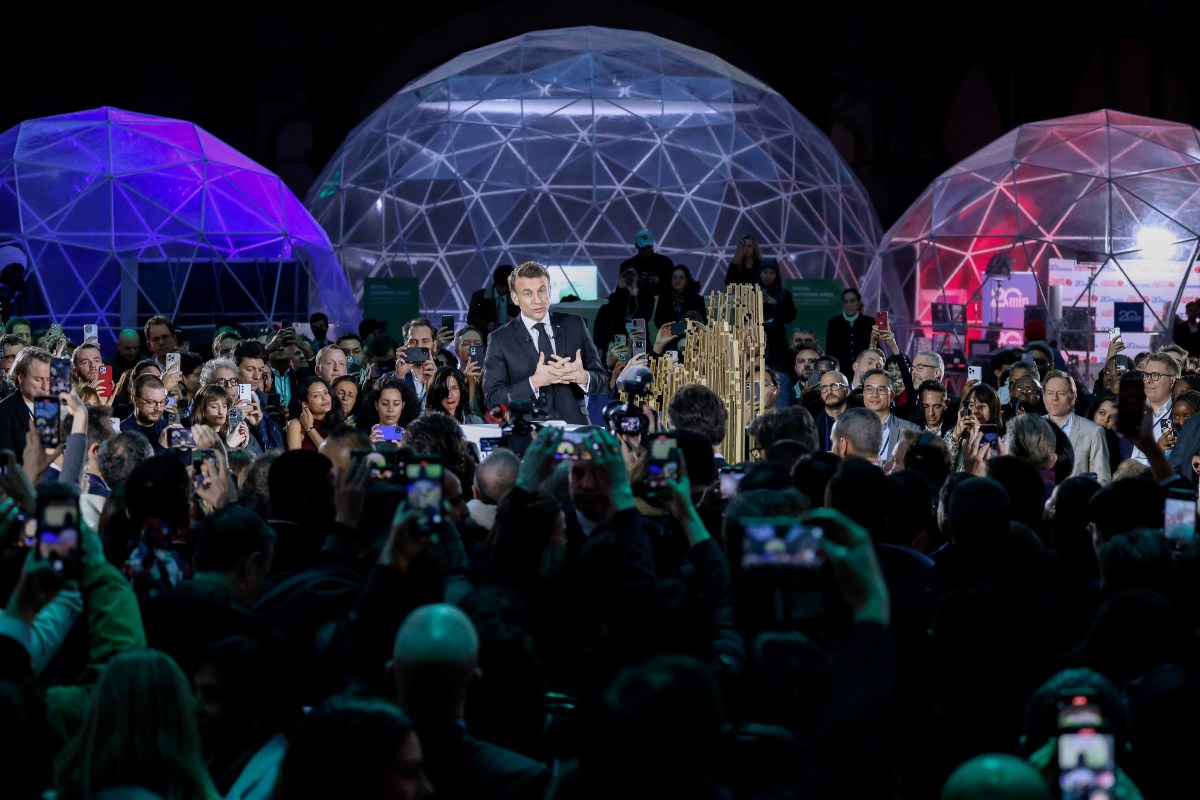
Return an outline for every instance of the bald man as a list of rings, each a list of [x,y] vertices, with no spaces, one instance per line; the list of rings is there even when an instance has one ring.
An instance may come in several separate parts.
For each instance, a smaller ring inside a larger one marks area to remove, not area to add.
[[[115,383],[123,372],[134,367],[140,361],[141,345],[139,334],[135,329],[124,329],[118,334],[117,341],[116,356],[112,359],[113,377]]]
[[[941,800],[1052,800],[1052,795],[1046,782],[1032,765],[1013,755],[996,753],[978,756],[962,764],[951,774],[941,792]]]
[[[472,489],[473,498],[467,502],[467,506],[471,519],[481,527],[489,531],[494,524],[499,502],[515,485],[520,467],[520,459],[508,448],[496,448],[481,463],[476,472]]]
[[[469,689],[477,677],[479,641],[474,625],[464,612],[451,604],[432,604],[415,609],[402,624],[395,638],[392,666],[398,703],[413,717],[425,756],[427,774],[439,795],[460,798],[541,798],[551,777],[545,765],[502,747],[474,738],[466,729],[466,707]]]

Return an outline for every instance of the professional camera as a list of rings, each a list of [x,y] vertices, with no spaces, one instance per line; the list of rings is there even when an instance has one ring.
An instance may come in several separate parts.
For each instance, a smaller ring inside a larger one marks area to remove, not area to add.
[[[504,415],[506,421],[501,430],[500,446],[508,449],[521,457],[532,442],[534,432],[540,427],[533,421],[534,409],[534,404],[532,400],[512,400],[505,406],[501,408],[500,413]],[[496,415],[496,409],[489,413]]]
[[[604,419],[610,430],[614,435],[629,434],[643,435],[650,430],[650,421],[641,410],[641,401],[649,392],[652,381],[652,372],[646,367],[642,366],[626,367],[617,382],[617,388],[625,395],[624,400],[615,400],[608,404],[603,413]]]

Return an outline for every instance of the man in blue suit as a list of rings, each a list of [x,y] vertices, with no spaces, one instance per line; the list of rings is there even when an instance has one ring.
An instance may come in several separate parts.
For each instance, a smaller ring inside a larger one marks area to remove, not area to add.
[[[514,400],[533,399],[536,408],[543,409],[547,418],[583,425],[588,423],[586,396],[604,388],[607,376],[597,349],[582,319],[572,315],[550,314],[550,283],[548,270],[535,262],[525,262],[509,276],[510,297],[520,310],[520,314],[492,333],[488,340],[484,366],[484,398],[489,407]]]

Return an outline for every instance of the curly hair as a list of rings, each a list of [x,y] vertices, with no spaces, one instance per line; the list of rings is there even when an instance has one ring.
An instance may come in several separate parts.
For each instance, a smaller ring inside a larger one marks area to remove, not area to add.
[[[464,486],[472,485],[477,464],[470,445],[464,436],[461,428],[455,420],[446,414],[430,414],[417,419],[405,428],[404,444],[418,454],[436,454],[441,456],[445,467],[457,474]]]

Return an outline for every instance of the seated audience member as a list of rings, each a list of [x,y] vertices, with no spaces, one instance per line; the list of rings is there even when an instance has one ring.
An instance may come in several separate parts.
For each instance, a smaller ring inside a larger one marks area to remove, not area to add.
[[[341,407],[345,420],[345,425],[356,426],[360,407],[361,389],[353,376],[345,375],[334,380],[331,385]]]
[[[866,408],[851,408],[840,414],[831,432],[832,453],[840,458],[844,459],[851,456],[860,458],[877,465],[883,438],[883,425],[876,413]]]
[[[978,384],[967,391],[962,401],[961,408],[952,430],[943,436],[943,440],[954,460],[954,471],[960,471],[964,468],[963,445],[982,425],[997,425],[998,435],[1003,435],[1004,428],[999,397],[993,388],[985,384]]]
[[[358,426],[370,431],[371,442],[395,441],[397,433],[388,429],[397,427],[403,430],[419,417],[421,412],[421,404],[409,382],[395,378],[389,378],[380,382],[371,394],[369,400],[363,407]]]
[[[348,331],[340,334],[334,344],[346,354],[348,374],[357,375],[363,370],[364,354],[362,339],[355,333]]]
[[[482,797],[541,798],[550,781],[549,771],[540,763],[515,752],[473,737],[465,725],[469,688],[475,679],[479,652],[479,640],[473,624],[463,612],[450,604],[425,605],[413,611],[400,627],[396,636],[392,666],[395,677],[397,702],[412,716],[423,750],[426,769],[434,786],[451,797]]]
[[[1049,781],[1056,781],[1058,776],[1058,739],[1064,732],[1060,723],[1060,701],[1067,696],[1086,696],[1099,713],[1099,721],[1083,716],[1079,728],[1099,728],[1113,736],[1113,751],[1105,754],[1116,761],[1116,780],[1112,797],[1141,797],[1140,793],[1123,769],[1129,749],[1130,717],[1126,703],[1117,689],[1106,677],[1091,669],[1081,668],[1064,670],[1051,676],[1029,696],[1025,705],[1021,743],[1030,763]]]
[[[943,436],[952,429],[956,420],[956,414],[950,411],[948,391],[943,384],[936,380],[932,379],[923,381],[916,389],[918,400],[914,422],[918,416],[922,428],[933,432],[939,436]]]
[[[806,406],[813,416],[818,434],[819,447],[827,452],[832,449],[832,430],[838,418],[848,407],[849,385],[844,375],[836,369],[830,369],[820,374],[817,390],[818,404],[814,410],[814,406]]]
[[[1028,800],[1054,800],[1047,780],[1035,767],[1013,755],[1002,753],[991,753],[974,757],[960,765],[948,778],[940,794],[940,800]]]
[[[801,455],[818,450],[817,434],[811,415],[803,407],[793,406],[785,408],[770,409],[754,419],[748,427],[748,433],[753,437],[759,448],[765,450],[777,441],[788,440],[798,442],[805,448]]]
[[[408,322],[404,328],[405,348],[423,348],[429,352],[429,357],[418,365],[409,365],[404,351],[398,351],[395,360],[395,377],[408,381],[419,400],[424,403],[427,389],[438,369],[438,364],[434,357],[437,352],[437,332],[432,322],[422,317]]]
[[[318,311],[311,314],[309,318],[310,330],[312,334],[311,338],[305,337],[314,351],[318,351],[322,348],[334,344],[328,339],[329,325],[329,320],[327,315],[323,312]]]
[[[405,429],[403,443],[416,454],[441,454],[445,468],[455,472],[464,485],[470,485],[474,478],[477,463],[473,446],[464,437],[461,427],[451,418],[443,414],[435,414],[421,417],[415,420]]]
[[[676,430],[689,430],[700,434],[708,440],[712,447],[718,467],[726,465],[724,457],[720,454],[720,447],[725,438],[728,412],[723,401],[710,389],[700,384],[688,384],[677,391],[669,403],[667,413],[672,428]]]
[[[124,484],[136,466],[154,455],[153,449],[148,440],[140,432],[122,431],[100,445],[98,452],[98,464],[102,480],[110,489]]]
[[[248,423],[244,420],[231,430],[228,426],[228,415],[231,403],[228,393],[218,385],[209,385],[203,387],[194,399],[193,422],[211,427],[222,439],[227,448],[234,449],[246,448],[255,454],[261,454],[258,442],[250,436]]]
[[[1004,440],[1004,453],[1028,464],[1038,470],[1043,480],[1045,497],[1042,499],[1047,501],[1056,483],[1053,468],[1058,459],[1056,448],[1057,441],[1054,432],[1045,418],[1024,413],[1009,422]]]
[[[460,424],[482,424],[482,418],[469,410],[466,382],[461,372],[453,367],[440,367],[430,383],[425,402],[425,413],[442,413],[451,417]]]
[[[139,362],[142,346],[139,332],[133,329],[123,329],[118,333],[116,345],[116,354],[111,361],[113,368],[113,375],[114,381],[119,379],[125,371],[132,369]]]
[[[288,423],[287,433],[287,446],[289,450],[302,449],[317,451],[324,440],[325,434],[344,421],[340,401],[336,401],[330,386],[326,380],[318,376],[314,376],[305,380],[298,391],[301,398],[299,416]]]
[[[332,461],[317,452],[301,449],[283,452],[271,464],[268,475],[270,511],[267,523],[276,533],[270,575],[253,611],[271,626],[285,634],[300,650],[307,669],[325,643],[316,634],[328,623],[346,618],[361,588],[361,574],[348,563],[342,547],[323,555],[327,537],[332,541],[351,542],[355,540],[355,526],[361,511],[361,495],[357,504],[343,494],[336,495],[330,476]]]
[[[141,788],[161,797],[185,800],[209,800],[217,796],[202,759],[194,712],[194,699],[186,676],[169,656],[154,650],[133,650],[118,654],[105,666],[92,694],[83,728],[67,745],[59,761],[56,789],[59,797],[97,797],[102,790]],[[147,742],[157,742],[154,758],[146,758]]]
[[[351,695],[339,695],[327,699],[302,720],[290,741],[280,766],[273,798],[277,800],[304,800],[328,797],[365,798],[419,798],[433,796],[433,788],[426,776],[427,756],[408,716],[393,704],[381,699]]]
[[[520,467],[520,460],[512,451],[505,448],[496,448],[480,464],[476,472],[472,488],[473,497],[467,504],[471,519],[482,528],[490,531],[494,523],[498,504],[515,484]]]
[[[72,366],[72,371],[77,381],[85,383],[92,384],[99,380],[99,369],[104,363],[99,345],[89,343],[85,343],[75,348],[71,356]]]
[[[250,612],[269,575],[276,534],[252,511],[234,505],[217,511],[203,520],[196,531],[192,578],[181,582],[144,604],[143,615],[148,644],[168,654],[189,674],[194,674],[199,665],[201,654],[206,647],[229,636],[263,637],[268,629]]]
[[[257,444],[257,452],[284,448],[283,432],[277,418],[283,414],[284,405],[277,395],[268,394],[265,381],[270,372],[266,350],[262,344],[254,340],[247,340],[238,343],[233,352],[232,359],[236,368],[238,383],[251,385],[252,395],[249,400],[243,400],[233,386],[226,383],[222,384],[231,397],[231,403],[242,409],[252,437]]]
[[[893,401],[894,395],[890,376],[883,369],[871,369],[862,376],[862,394],[864,407],[876,414],[880,419],[882,431],[882,439],[878,456],[878,463],[885,464],[890,460],[905,430],[919,430],[916,425],[893,413]]]
[[[120,429],[124,431],[140,432],[151,444],[156,454],[168,453],[168,429],[171,425],[165,414],[167,393],[161,380],[153,375],[142,375],[135,379],[133,385],[134,412],[121,422]]]
[[[1102,428],[1090,420],[1075,413],[1077,394],[1074,381],[1065,373],[1053,369],[1046,374],[1043,393],[1049,421],[1067,434],[1074,453],[1074,465],[1071,474],[1094,473],[1100,483],[1107,483],[1111,478],[1107,443]]]
[[[821,357],[821,352],[815,345],[811,346],[805,345],[795,350],[793,364],[792,373],[789,377],[792,382],[790,386],[790,404],[802,404],[807,400],[811,400],[812,393],[823,373],[816,370],[816,363]]]
[[[0,401],[0,449],[10,450],[15,454],[18,465],[23,463],[25,442],[33,416],[33,406],[36,396],[49,392],[50,384],[50,363],[52,356],[47,350],[27,346],[18,354],[12,369],[12,379],[18,390]]]
[[[484,340],[480,331],[473,327],[469,326],[459,329],[454,342],[454,348],[467,388],[467,411],[481,418],[486,409],[482,391],[483,379],[483,358],[485,353]],[[471,352],[473,347],[475,351],[474,357]]]

